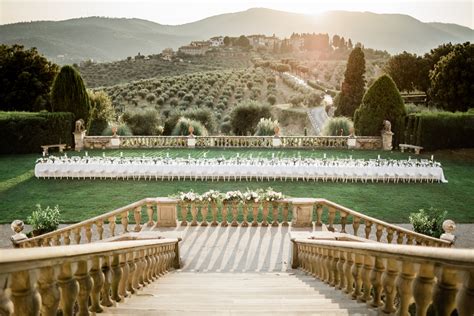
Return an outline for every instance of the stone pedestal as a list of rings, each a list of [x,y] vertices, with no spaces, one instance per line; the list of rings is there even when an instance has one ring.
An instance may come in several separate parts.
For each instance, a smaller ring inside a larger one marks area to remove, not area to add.
[[[159,198],[157,202],[157,220],[156,227],[177,227],[177,200],[169,198]]]
[[[273,137],[272,142],[272,147],[281,147],[281,141],[280,137]]]
[[[78,151],[82,150],[84,147],[84,138],[86,134],[87,131],[85,129],[84,131],[76,132],[73,133],[74,137],[75,145],[75,150]]]
[[[350,137],[347,139],[347,143],[348,149],[352,149],[356,148],[356,138],[354,137]]]
[[[392,150],[392,140],[394,133],[388,131],[384,131],[381,133],[382,137],[382,144],[383,150],[389,151]]]
[[[316,200],[309,198],[293,198],[289,200],[293,207],[292,227],[312,227],[312,219],[313,207]]]
[[[187,146],[191,148],[194,148],[196,144],[196,139],[193,137],[188,137],[187,142]]]
[[[120,139],[117,135],[117,137],[112,137],[110,141],[110,148],[116,149],[120,147]]]

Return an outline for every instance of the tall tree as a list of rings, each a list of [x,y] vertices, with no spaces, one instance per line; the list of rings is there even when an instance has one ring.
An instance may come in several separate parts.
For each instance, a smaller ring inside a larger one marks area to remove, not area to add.
[[[51,110],[49,99],[49,94],[53,80],[58,71],[58,66],[52,63],[38,53],[36,48],[25,50],[23,46],[19,45],[0,45],[0,110],[9,111],[30,111]]]
[[[467,43],[456,46],[453,51],[440,59],[430,73],[431,84],[430,93],[431,98],[434,103],[449,111],[466,111],[470,108],[474,108],[474,44]]]
[[[418,80],[420,71],[419,66],[421,66],[418,61],[416,54],[412,54],[405,51],[403,53],[395,55],[390,58],[385,66],[385,71],[389,74],[396,84],[400,91],[405,91],[410,92],[414,90]]]
[[[392,131],[396,134],[394,138],[398,138],[402,132],[402,124],[403,120],[406,115],[406,110],[403,101],[394,81],[387,75],[383,75],[372,84],[364,96],[362,103],[355,113],[354,118],[354,127],[358,135],[375,136],[379,136],[382,129],[384,120],[389,120],[392,125]]]
[[[59,73],[54,80],[51,96],[52,107],[54,111],[71,112],[75,114],[75,120],[82,119],[87,123],[89,121],[90,111],[90,101],[83,81],[80,75],[72,66],[67,65],[62,67]]]
[[[355,47],[352,51],[349,57],[344,80],[342,84],[337,106],[336,113],[337,116],[342,116],[353,117],[355,111],[360,105],[365,89],[365,59],[363,51],[360,47]]]

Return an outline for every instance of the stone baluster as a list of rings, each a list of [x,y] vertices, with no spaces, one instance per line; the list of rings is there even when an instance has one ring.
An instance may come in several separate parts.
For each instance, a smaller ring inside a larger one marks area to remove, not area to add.
[[[151,250],[150,248],[150,258],[151,262],[150,275],[150,279],[153,281],[157,279],[158,277],[156,273],[157,256],[156,251],[157,253],[157,249],[156,248],[152,248]]]
[[[353,280],[352,270],[354,263],[353,255],[349,250],[347,253],[346,251],[346,256],[344,266],[344,274],[346,281],[345,280],[346,287],[344,291],[347,294],[351,295],[353,290],[353,286],[354,278]]]
[[[58,284],[61,290],[61,295],[60,304],[62,312],[62,315],[69,316],[74,316],[74,307],[79,290],[79,286],[77,281],[73,276],[73,268],[71,263],[67,262],[62,264],[60,268],[60,272],[58,276]]]
[[[390,243],[388,244],[392,243],[393,238],[394,234],[394,230],[391,228],[387,228],[387,243]]]
[[[397,231],[397,244],[403,244],[404,236],[405,234],[401,231]]]
[[[180,205],[182,221],[181,222],[181,226],[187,226],[188,223],[187,222],[188,204],[183,202],[178,205]]]
[[[269,212],[269,203],[267,202],[263,202],[262,217],[262,221],[261,225],[265,227],[267,227],[269,224],[267,220],[267,219]]]
[[[123,232],[124,234],[130,231],[128,229],[129,217],[129,211],[125,211],[120,214],[121,221]]]
[[[328,215],[328,230],[332,232],[334,232],[335,231],[334,224],[335,217],[336,213],[336,209],[332,208],[334,207],[329,207],[328,210],[329,214]]]
[[[317,261],[318,249],[315,247],[310,247],[310,260],[311,274],[315,277],[317,277],[318,270]]]
[[[339,256],[339,251],[334,249],[332,249],[332,256],[331,269],[333,273],[333,276],[330,285],[337,288],[340,282],[341,274],[340,276],[338,268]]]
[[[376,227],[376,239],[379,243],[381,240],[381,238],[383,234],[383,227],[384,229],[383,225],[379,224],[377,224]]]
[[[360,225],[360,221],[361,219],[359,217],[353,216],[353,225],[352,223],[353,228],[353,232],[354,236],[358,236],[358,230]]]
[[[39,294],[35,285],[37,277],[35,271],[23,271],[15,272],[11,274],[11,300],[14,306],[14,315],[39,315],[40,311],[41,299],[40,294]]]
[[[437,284],[434,291],[433,300],[433,306],[435,310],[435,315],[450,315],[455,308],[455,303],[457,288],[458,277],[457,276],[457,271],[451,267],[443,266],[440,272],[440,277],[437,278]]]
[[[381,299],[383,287],[382,286],[382,276],[385,269],[383,259],[379,257],[375,257],[374,265],[370,274],[370,280],[373,290],[373,296],[370,302],[370,306],[375,307],[379,307],[383,304]]]
[[[273,202],[272,205],[272,218],[273,220],[271,226],[273,227],[277,227],[279,226],[278,215],[279,211],[278,210],[278,206],[279,206],[277,202]]]
[[[122,268],[120,265],[120,255],[116,254],[112,257],[111,267],[112,275],[111,285],[112,295],[112,299],[117,302],[121,302],[122,301],[122,297],[120,296],[119,289],[120,282],[122,278],[122,274],[123,274]]]
[[[146,205],[147,211],[147,215],[148,219],[147,226],[150,227],[154,226],[155,224],[154,220],[153,219],[154,210],[152,204],[148,203]]]
[[[403,316],[410,316],[409,310],[409,306],[412,298],[412,282],[415,277],[414,264],[409,260],[403,260],[401,263],[401,270],[398,276],[397,283],[397,290],[399,295],[400,301],[398,309],[398,315]]]
[[[61,245],[61,234],[56,234],[53,238],[53,244],[54,246],[58,246]]]
[[[115,236],[116,219],[116,217],[114,214],[112,217],[111,215],[108,219],[110,234],[112,237]]]
[[[85,226],[85,234],[87,242],[87,243],[91,243],[92,239],[92,224],[90,224]]]
[[[233,227],[237,227],[239,225],[237,221],[238,211],[238,202],[234,201],[231,205],[232,211],[232,219],[231,226]]]
[[[48,316],[57,316],[58,308],[60,300],[60,293],[59,288],[57,282],[57,278],[59,270],[58,266],[48,266],[40,269],[38,281],[38,290],[41,296],[41,315]],[[0,312],[2,309],[0,306]]]
[[[324,280],[323,280],[326,284],[330,284],[331,280],[331,252],[330,250],[326,248],[322,248],[323,252],[324,260],[323,264],[324,272]]]
[[[424,262],[420,264],[418,273],[413,285],[413,295],[416,305],[416,315],[421,315],[426,316],[428,308],[432,301],[433,288],[434,282],[434,263]]]
[[[201,226],[205,226],[204,227],[208,226],[207,215],[208,215],[209,205],[207,202],[204,202],[201,207],[201,211],[202,219]]]
[[[134,253],[134,261],[135,267],[134,272],[133,283],[133,287],[136,291],[137,290],[142,288],[140,281],[140,275],[143,268],[143,266],[141,260],[141,253],[138,251]]]
[[[285,227],[289,226],[288,220],[289,208],[289,203],[287,203],[285,202],[282,207],[282,226],[286,226]]]
[[[317,219],[316,217],[316,222],[315,226],[318,227],[322,227],[322,219],[323,209],[323,205],[319,204],[317,204],[316,207],[316,213]]]
[[[355,260],[354,264],[352,268],[352,273],[354,281],[354,289],[352,293],[352,299],[357,299],[362,293],[362,270],[364,257],[363,255],[355,254]]]
[[[363,294],[358,297],[358,301],[364,302],[368,302],[367,303],[371,301],[371,295],[372,285],[370,276],[374,266],[374,258],[369,255],[365,255],[363,258],[362,281]]]
[[[346,233],[346,229],[347,219],[348,214],[345,212],[344,211],[340,211],[341,230],[341,233]]]
[[[346,281],[344,269],[345,259],[345,252],[341,250],[339,250],[338,253],[339,258],[338,261],[337,266],[339,278],[339,281],[337,285],[336,284],[336,288],[340,290],[344,290],[346,285],[345,283]]]
[[[104,310],[103,309],[100,303],[100,295],[102,287],[104,283],[105,278],[101,268],[102,260],[100,256],[94,256],[92,259],[92,266],[90,271],[90,275],[93,281],[93,284],[90,297],[91,299],[91,305],[89,309],[91,312],[100,313]]]
[[[139,251],[140,259],[140,264],[138,265],[141,267],[137,270],[139,274],[139,283],[141,287],[142,287],[146,286],[147,282],[146,277],[147,266],[146,255],[145,250],[141,250]]]
[[[249,226],[248,219],[249,203],[245,203],[242,205],[243,215],[243,221],[241,225],[243,227],[247,227]]]
[[[81,238],[81,229],[82,231],[81,227],[79,227],[73,230],[74,238],[76,244],[80,244]]]
[[[97,232],[99,236],[99,240],[102,240],[103,238],[103,234],[104,230],[103,225],[103,220],[98,220],[95,224],[97,228]]]
[[[159,267],[160,262],[159,253],[159,246],[155,248],[153,253],[154,259],[153,274],[155,279],[157,279],[160,277],[158,269]]]
[[[258,226],[258,216],[259,204],[254,202],[253,205],[253,213],[252,211],[253,220],[251,226],[254,227]]]
[[[151,271],[152,269],[151,250],[153,249],[149,248],[144,250],[145,256],[146,268],[144,272],[144,280],[146,284],[150,284],[152,281],[152,275]]]
[[[135,283],[137,266],[135,260],[135,256],[136,256],[134,252],[130,252],[127,257],[128,261],[127,262],[129,269],[129,273],[127,283],[127,289],[131,294],[135,294],[137,290],[135,286],[136,282]]]
[[[111,271],[110,258],[107,256],[103,258],[102,265],[102,270],[104,277],[104,281],[101,293],[101,305],[108,307],[113,306],[113,303],[111,299],[111,295],[110,291],[111,287]]]
[[[223,227],[227,227],[228,225],[227,219],[228,209],[228,205],[227,203],[223,203],[222,206],[222,219],[221,226]]]
[[[89,273],[90,266],[88,261],[82,260],[77,263],[77,268],[76,272],[74,276],[78,283],[79,289],[77,297],[78,311],[78,315],[83,316],[88,316],[89,312],[88,308],[90,295],[93,285],[93,281]]]
[[[385,295],[385,300],[384,305],[382,311],[387,314],[394,313],[396,310],[394,304],[396,293],[396,278],[398,274],[398,265],[395,259],[387,259],[386,268],[382,278],[383,291]]]
[[[212,216],[212,221],[211,226],[213,227],[218,226],[217,218],[218,210],[217,204],[216,202],[212,202],[211,206]]]
[[[465,271],[466,274],[464,279],[463,286],[460,291],[457,297],[457,308],[459,316],[465,316],[474,315],[474,303],[473,305],[474,297],[474,270],[471,269],[470,271]]]
[[[191,226],[198,226],[197,218],[198,212],[198,202],[197,204],[196,202],[191,204],[191,209],[192,221],[190,225]]]
[[[365,220],[365,230],[364,228],[365,233],[365,237],[366,239],[370,239],[370,234],[372,229],[372,225],[373,223],[367,220]]]
[[[0,314],[3,315],[8,315],[6,316],[12,315],[14,311],[14,307],[13,303],[10,298],[10,291],[8,291],[9,285],[9,275],[7,274],[0,274]]]
[[[407,234],[407,238],[406,243],[408,245],[412,245],[414,242],[414,236],[411,234]]]
[[[136,232],[140,232],[142,228],[141,223],[142,220],[141,215],[141,206],[134,208],[134,216],[135,224],[134,231]]]

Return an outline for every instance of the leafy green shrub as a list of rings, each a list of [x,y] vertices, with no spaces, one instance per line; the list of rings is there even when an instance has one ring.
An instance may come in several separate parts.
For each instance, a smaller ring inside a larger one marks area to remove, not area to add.
[[[53,113],[43,112],[36,113],[28,112],[0,112],[0,129],[2,132],[2,137],[0,137],[0,154],[25,153],[41,152],[41,145],[64,143],[70,146],[73,144],[74,117],[74,113],[57,112]]]
[[[328,119],[324,125],[323,130],[323,135],[328,136],[349,136],[350,132],[353,127],[353,122],[349,119],[345,117],[333,117]],[[342,131],[342,135],[341,134],[341,129]]]
[[[229,121],[225,121],[221,123],[220,128],[221,133],[226,134],[230,134],[231,132],[231,125]]]
[[[48,207],[47,205],[46,209],[42,209],[41,204],[36,204],[36,210],[32,212],[31,216],[27,217],[27,223],[32,225],[35,235],[43,234],[49,232],[53,231],[57,229],[59,225],[60,215],[60,211],[58,205],[53,208]]]
[[[255,135],[258,136],[271,136],[275,135],[275,128],[279,128],[279,124],[278,120],[273,121],[271,118],[265,119],[267,118],[261,118],[257,125]]]
[[[217,124],[214,114],[211,110],[204,108],[194,108],[196,109],[189,110],[183,113],[183,116],[192,120],[198,121],[199,122],[206,128],[208,132],[214,132],[216,128]]]
[[[267,97],[267,101],[268,101],[270,105],[274,105],[275,104],[277,99],[276,99],[275,95],[270,95]]]
[[[391,78],[387,75],[383,75],[372,84],[364,96],[360,107],[355,111],[354,118],[354,124],[357,135],[372,136],[379,136],[383,126],[383,121],[387,120],[391,122],[393,132],[395,133],[394,138],[394,143],[398,144],[400,137],[403,132],[403,125],[406,113],[403,101],[395,84]]]
[[[420,209],[418,213],[411,213],[409,217],[410,222],[413,226],[414,231],[423,234],[437,238],[439,238],[443,232],[442,225],[443,221],[446,219],[447,211],[445,211],[433,208],[431,208],[428,210]]]
[[[146,100],[150,103],[151,103],[156,100],[156,95],[153,93],[149,93],[148,95],[147,93]]]
[[[115,116],[115,112],[110,99],[107,93],[103,91],[88,91],[89,98],[91,103],[91,108],[90,125],[88,129],[88,135],[101,135],[102,131],[107,128],[108,124],[114,120]]]
[[[121,125],[117,126],[117,135],[122,136],[132,136],[133,134],[130,128],[125,124],[119,124]],[[103,130],[102,135],[103,136],[112,136],[113,134],[112,130],[112,126],[108,126],[107,128]]]
[[[271,118],[270,107],[266,105],[263,105],[258,102],[254,101],[247,101],[237,104],[231,113],[231,122],[232,130],[236,136],[237,135],[255,134],[257,125],[261,118]]]
[[[406,120],[405,124],[406,125],[403,142],[421,146],[428,150],[456,148],[473,148],[474,146],[474,119],[474,112],[458,112],[454,113],[448,112],[422,112],[409,115]]]
[[[193,126],[194,129],[193,134],[197,136],[207,136],[208,133],[206,129],[200,122],[183,117],[181,117],[178,121],[172,132],[173,137],[174,136],[185,136],[189,135],[189,126]]]
[[[149,110],[134,112],[127,112],[123,114],[122,119],[130,128],[134,135],[158,135],[158,128],[161,123],[159,112],[155,110],[149,109]]]

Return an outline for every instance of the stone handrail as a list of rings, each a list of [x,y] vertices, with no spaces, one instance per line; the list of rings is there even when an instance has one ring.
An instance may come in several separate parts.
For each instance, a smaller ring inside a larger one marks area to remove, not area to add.
[[[16,242],[16,246],[21,247],[51,246],[66,245],[70,245],[72,240],[77,244],[83,242],[91,244],[94,228],[98,236],[98,240],[104,240],[104,226],[107,222],[109,235],[111,237],[129,232],[129,216],[132,211],[135,223],[131,230],[135,232],[140,232],[144,226],[151,227],[159,223],[154,221],[154,216],[155,210],[168,211],[172,208],[172,212],[176,213],[176,200],[167,198],[146,198],[106,213],[78,223],[73,224],[45,234]],[[142,208],[146,206],[147,221],[142,221]],[[118,218],[122,226],[122,232],[116,231],[116,224]]]
[[[393,245],[376,243],[299,239],[293,239],[293,257],[292,268],[300,268],[333,287],[347,294],[349,298],[366,304],[384,314],[410,315],[409,310],[410,305],[414,300],[416,307],[416,315],[426,315],[430,305],[435,311],[434,315],[450,315],[456,307],[458,315],[474,315],[474,307],[472,303],[474,289],[474,251],[467,249],[444,249],[429,247],[419,247],[404,245]]]
[[[205,147],[234,148],[270,148],[274,147],[293,148],[365,148],[370,149],[381,148],[381,137],[372,137],[362,136],[356,137],[357,141],[353,146],[348,143],[349,136],[246,136],[153,136],[84,136],[83,143],[85,148],[168,148],[197,147],[201,148]]]
[[[116,236],[116,222],[119,217],[122,227],[122,233],[129,233],[129,216],[132,211],[135,223],[131,231],[140,232],[144,226],[151,227],[155,225],[162,226],[176,226],[177,217],[181,217],[180,225],[203,226],[225,226],[229,225],[234,226],[277,226],[281,224],[288,227],[290,220],[293,227],[322,227],[324,223],[328,230],[333,232],[337,230],[357,236],[363,225],[362,237],[384,243],[411,244],[441,247],[451,247],[451,242],[421,234],[374,218],[360,213],[325,199],[317,198],[290,198],[272,202],[260,201],[255,203],[250,201],[240,202],[213,202],[201,201],[189,202],[168,198],[146,198],[102,215],[68,226],[46,234],[17,242],[17,246],[22,247],[69,245],[73,239],[76,244],[83,242],[92,243],[93,229],[97,232],[98,240],[102,240],[104,236],[104,225],[107,223],[110,236]],[[147,221],[142,221],[142,209],[146,206]],[[157,219],[155,223],[154,217],[155,211]]]
[[[5,315],[57,315],[59,309],[63,315],[75,315],[76,305],[78,309],[78,315],[89,315],[89,311],[95,313],[100,313],[107,307],[113,306],[114,302],[122,302],[124,298],[136,293],[138,289],[145,286],[164,274],[171,268],[179,268],[178,239],[157,239],[153,240],[127,241],[93,244],[51,247],[46,249],[42,248],[0,250],[0,314]]]

